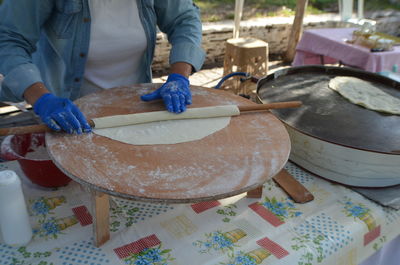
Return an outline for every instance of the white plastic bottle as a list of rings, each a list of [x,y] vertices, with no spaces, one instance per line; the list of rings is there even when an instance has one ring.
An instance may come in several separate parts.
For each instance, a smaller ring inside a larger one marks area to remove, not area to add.
[[[5,244],[12,245],[25,245],[32,239],[32,231],[29,220],[29,216],[27,210],[21,185],[21,181],[15,172],[11,170],[0,171],[0,231]]]

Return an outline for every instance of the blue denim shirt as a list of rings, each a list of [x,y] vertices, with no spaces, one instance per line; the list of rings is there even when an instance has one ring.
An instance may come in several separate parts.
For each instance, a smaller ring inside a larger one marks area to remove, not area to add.
[[[43,82],[49,90],[57,96],[73,99],[79,98],[89,45],[90,35],[90,16],[88,0],[5,0],[0,7],[0,72],[5,77],[2,84],[0,94],[0,100],[7,101],[22,101],[25,89],[37,82]],[[199,70],[203,64],[205,55],[201,47],[202,28],[198,8],[189,0],[137,0],[139,13],[147,38],[148,47],[142,59],[140,83],[151,82],[151,65],[153,58],[156,39],[157,26],[162,32],[166,33],[172,46],[170,53],[170,64],[177,62],[186,62],[192,65],[195,70]]]

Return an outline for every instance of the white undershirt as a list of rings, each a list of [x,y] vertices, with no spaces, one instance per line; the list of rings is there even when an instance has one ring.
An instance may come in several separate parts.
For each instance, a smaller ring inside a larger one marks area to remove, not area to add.
[[[136,83],[139,77],[138,67],[147,45],[147,41],[145,33],[139,17],[136,0],[89,0],[89,4],[91,17],[91,27],[89,51],[84,75],[85,79],[83,90],[85,90],[85,84],[91,86],[97,87],[105,89],[123,85],[128,85]]]

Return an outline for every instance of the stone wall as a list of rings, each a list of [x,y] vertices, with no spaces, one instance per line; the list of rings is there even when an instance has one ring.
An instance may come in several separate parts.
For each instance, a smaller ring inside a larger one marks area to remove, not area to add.
[[[293,18],[265,18],[248,21],[242,21],[240,31],[240,37],[253,37],[269,42],[269,55],[281,55],[285,53],[291,29]],[[223,61],[226,40],[232,37],[233,27],[233,22],[225,22],[209,23],[203,25],[203,42],[202,44],[207,56],[204,66],[221,65]],[[383,32],[394,35],[400,35],[400,17],[399,13],[392,12],[388,13],[382,12],[378,12],[371,15],[371,18],[377,20],[377,30]],[[317,28],[348,27],[354,26],[354,24],[346,22],[339,21],[339,16],[335,14],[330,14],[321,16],[307,16],[304,21],[304,29]],[[160,33],[157,36],[157,44],[155,54],[155,59],[153,63],[153,70],[157,72],[165,72],[169,66],[168,59],[170,46],[164,34]]]
[[[240,37],[252,37],[263,40],[268,43],[269,54],[274,55],[280,55],[286,51],[289,37],[291,30],[291,24],[268,24],[263,26],[258,25],[242,26],[240,32]],[[203,33],[203,48],[206,52],[207,56],[205,64],[207,65],[223,62],[223,60],[225,49],[225,41],[230,38],[232,38],[232,29],[225,29],[223,30],[208,30]],[[313,28],[332,27],[337,27],[340,22],[330,21],[325,22],[313,23],[305,24],[305,29]]]

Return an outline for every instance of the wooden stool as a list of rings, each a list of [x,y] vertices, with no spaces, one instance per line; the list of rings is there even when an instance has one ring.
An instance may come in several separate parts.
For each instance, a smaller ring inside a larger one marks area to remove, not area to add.
[[[268,43],[258,39],[252,38],[238,38],[234,39],[228,39],[226,43],[226,47],[224,61],[224,69],[223,74],[224,76],[230,73],[238,71],[239,72],[246,72],[259,77],[267,74],[268,68]],[[224,84],[223,89],[229,90],[236,94],[250,95],[251,91],[250,81],[244,82],[240,82],[239,78],[234,79],[228,79]]]

